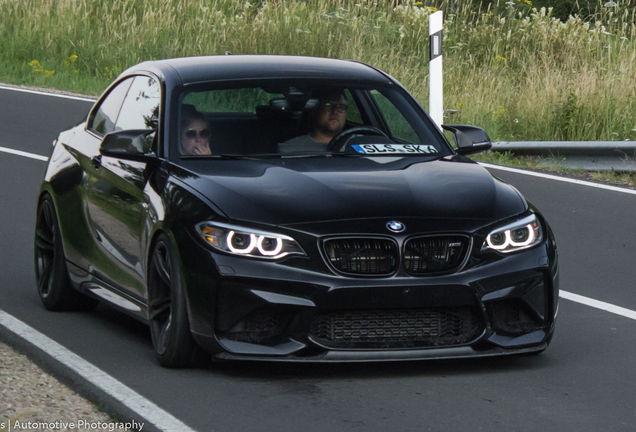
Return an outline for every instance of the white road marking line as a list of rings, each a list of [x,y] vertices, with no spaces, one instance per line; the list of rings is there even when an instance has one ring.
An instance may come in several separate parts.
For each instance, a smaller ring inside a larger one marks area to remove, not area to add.
[[[103,391],[121,402],[145,420],[151,423],[161,431],[170,432],[196,432],[176,418],[103,371],[61,345],[9,314],[0,309],[0,324],[24,339],[74,371],[88,381],[95,385]]]
[[[636,311],[631,310],[608,303],[600,301],[576,294],[565,291],[560,290],[560,297],[582,304],[618,315],[635,320],[636,320]]]
[[[12,154],[29,158],[44,161],[48,161],[48,157],[35,154],[13,149],[2,147],[0,147],[0,152],[3,152]]]
[[[5,90],[9,90],[27,93],[42,95],[50,96],[81,101],[92,102],[94,103],[97,100],[91,98],[74,96],[55,93],[51,93],[47,92],[13,87],[0,85],[0,89]]]
[[[531,171],[502,166],[480,162],[478,163],[486,168],[496,169],[504,171],[538,177],[558,181],[581,185],[595,188],[636,195],[636,190],[633,190],[609,185],[601,184],[575,179],[568,178]]]

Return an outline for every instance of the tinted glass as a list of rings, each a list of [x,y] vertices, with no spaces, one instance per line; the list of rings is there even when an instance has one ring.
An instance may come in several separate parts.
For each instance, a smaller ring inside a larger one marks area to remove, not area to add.
[[[115,126],[122,103],[133,80],[132,78],[128,78],[120,83],[114,88],[109,93],[100,105],[91,122],[89,129],[103,135],[115,130]]]
[[[234,88],[221,91],[214,91],[192,92],[187,94],[182,103],[195,106],[198,111],[205,112],[235,112],[256,113],[256,106],[268,105],[271,99],[284,97],[284,94],[278,94],[270,93],[260,88]]]
[[[374,85],[355,82],[274,79],[201,84],[186,87],[179,96],[177,105],[179,122],[176,134],[171,141],[178,143],[180,155],[203,157],[231,157],[242,156],[273,157],[292,154],[328,155],[334,153],[375,156],[399,155],[408,156],[439,157],[450,154],[450,149],[439,132],[409,95],[390,85],[380,84]]]
[[[357,105],[350,91],[346,89],[345,93],[348,105],[347,116],[347,121],[358,124],[363,124],[359,107]]]
[[[134,81],[128,92],[117,120],[115,130],[150,129],[157,129],[158,123],[159,108],[161,99],[161,90],[159,84],[151,78],[142,76],[136,76]]]
[[[385,96],[376,90],[370,91],[383,115],[390,132],[390,136],[404,142],[421,144],[422,142],[409,122],[395,105]]]

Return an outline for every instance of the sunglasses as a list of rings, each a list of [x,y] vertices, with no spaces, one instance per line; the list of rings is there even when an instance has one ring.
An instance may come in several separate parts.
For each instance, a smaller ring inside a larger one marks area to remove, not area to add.
[[[208,139],[210,136],[210,131],[208,128],[198,131],[193,129],[187,130],[185,133],[186,138],[190,139],[194,139],[198,136],[202,139]]]
[[[338,113],[346,113],[348,108],[348,105],[342,104],[328,103],[324,103],[320,105],[322,109],[331,109]]]

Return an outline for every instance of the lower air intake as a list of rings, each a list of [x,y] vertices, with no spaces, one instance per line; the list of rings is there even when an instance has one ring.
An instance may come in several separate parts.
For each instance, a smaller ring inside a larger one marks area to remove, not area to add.
[[[484,328],[474,308],[468,307],[444,308],[392,310],[341,311],[322,313],[313,321],[310,332],[312,339],[325,346],[336,348],[351,348],[380,349],[458,345],[470,342],[480,335]]]

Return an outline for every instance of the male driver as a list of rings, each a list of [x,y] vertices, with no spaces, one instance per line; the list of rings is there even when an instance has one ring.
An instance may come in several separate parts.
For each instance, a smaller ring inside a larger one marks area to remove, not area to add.
[[[278,145],[280,153],[301,152],[326,151],[328,144],[332,138],[342,131],[345,125],[347,108],[347,101],[343,91],[339,90],[332,90],[319,95],[319,104],[312,113],[312,129],[310,133],[296,137]]]

